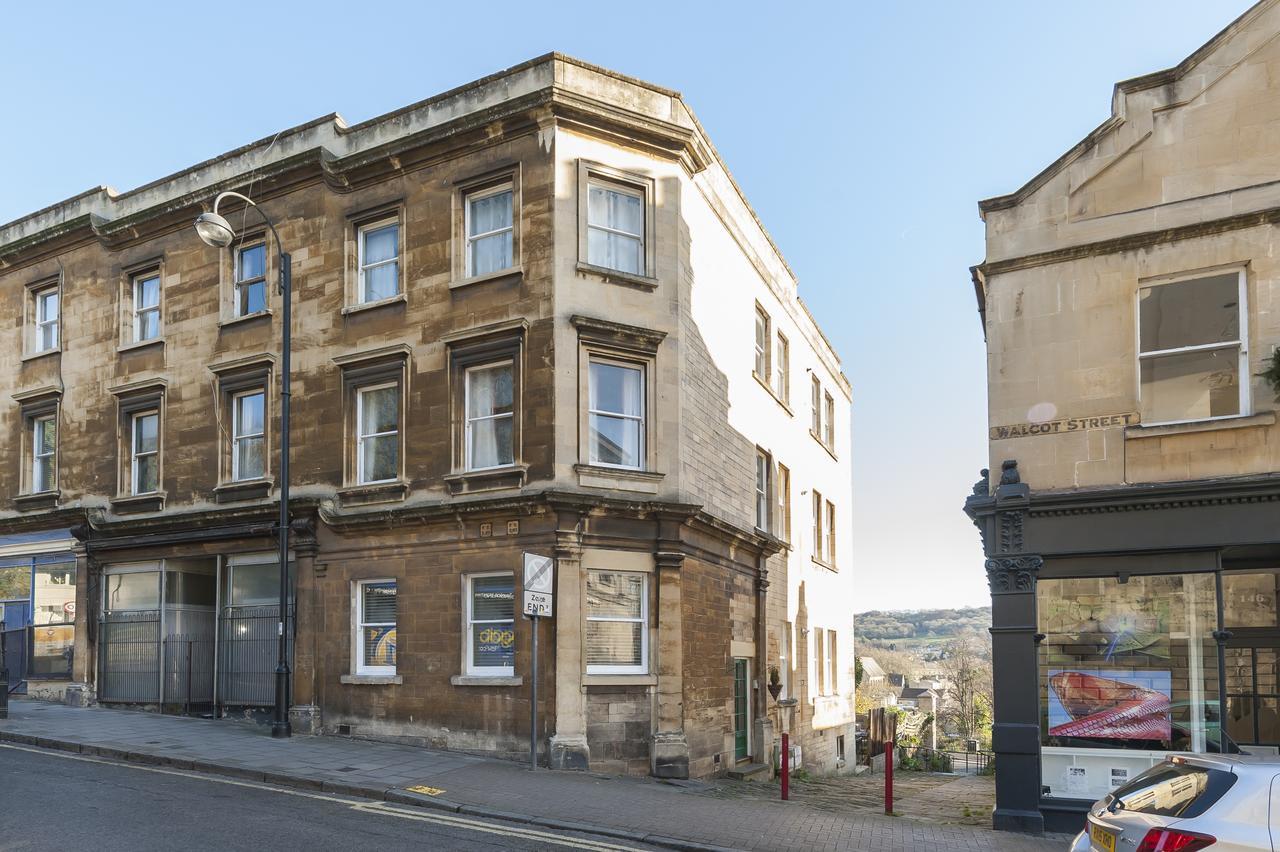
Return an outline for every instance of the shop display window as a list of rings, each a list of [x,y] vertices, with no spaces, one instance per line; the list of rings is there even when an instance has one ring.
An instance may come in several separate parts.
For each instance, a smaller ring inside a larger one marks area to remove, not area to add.
[[[1164,758],[1166,753],[1236,751],[1230,736],[1223,735],[1220,711],[1217,646],[1213,635],[1217,622],[1217,597],[1214,574],[1195,574],[1039,580],[1036,588],[1039,625],[1039,693],[1041,702],[1042,780],[1044,796],[1096,800]]]

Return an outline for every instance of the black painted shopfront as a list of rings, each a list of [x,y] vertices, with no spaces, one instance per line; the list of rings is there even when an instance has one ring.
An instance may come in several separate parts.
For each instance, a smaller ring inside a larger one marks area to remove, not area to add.
[[[992,601],[997,803],[993,819],[996,828],[1025,831],[1078,831],[1088,805],[1174,751],[1280,753],[1280,629],[1276,605],[1280,584],[1280,475],[1038,493],[1019,481],[1016,464],[1008,461],[993,491],[983,478],[964,506],[982,534]]]

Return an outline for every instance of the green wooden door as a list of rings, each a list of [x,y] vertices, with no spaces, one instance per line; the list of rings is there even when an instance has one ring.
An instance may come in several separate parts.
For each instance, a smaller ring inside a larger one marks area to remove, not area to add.
[[[748,661],[744,659],[734,659],[734,708],[733,712],[734,724],[735,759],[739,761],[744,760],[749,756],[748,733],[748,694],[747,679]]]

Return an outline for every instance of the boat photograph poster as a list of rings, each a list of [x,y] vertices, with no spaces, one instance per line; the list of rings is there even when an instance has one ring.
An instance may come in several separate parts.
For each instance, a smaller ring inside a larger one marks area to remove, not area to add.
[[[1114,670],[1050,669],[1048,681],[1048,735],[1055,737],[1082,737],[1106,739],[1169,740],[1171,736],[1171,672],[1167,670]]]

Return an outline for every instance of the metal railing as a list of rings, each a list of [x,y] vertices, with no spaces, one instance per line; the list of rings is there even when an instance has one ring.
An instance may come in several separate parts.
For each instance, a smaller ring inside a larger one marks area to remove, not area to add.
[[[0,644],[3,648],[3,661],[0,666],[8,672],[7,694],[24,692],[27,663],[28,637],[26,628],[7,629],[0,621]]]
[[[250,706],[270,706],[274,704],[275,677],[278,649],[279,605],[225,607],[219,617],[218,702],[223,705]],[[293,653],[293,638],[290,634],[287,652],[291,660]]]
[[[900,768],[907,771],[918,771],[968,775],[983,774],[991,764],[992,756],[990,752],[980,751],[943,750],[919,746],[900,745],[898,748]]]
[[[99,631],[99,693],[101,701],[129,703],[158,703],[160,699],[160,610],[109,613],[101,619]]]

